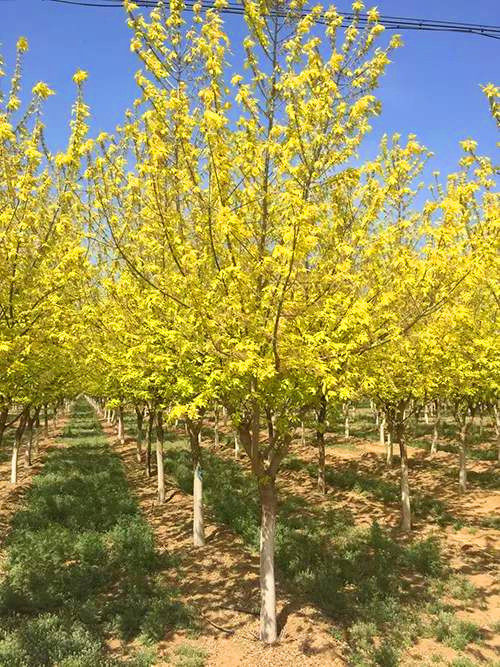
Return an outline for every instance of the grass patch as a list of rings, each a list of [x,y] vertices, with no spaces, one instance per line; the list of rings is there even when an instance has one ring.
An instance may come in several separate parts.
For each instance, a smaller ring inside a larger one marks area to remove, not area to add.
[[[437,615],[432,624],[432,634],[438,641],[447,645],[456,650],[462,650],[470,643],[480,641],[481,635],[479,627],[474,623],[457,619],[454,613],[448,612],[442,612]]]
[[[193,618],[174,593],[159,582],[157,572],[169,564],[155,550],[153,534],[130,493],[119,458],[111,452],[90,407],[80,402],[62,439],[68,446],[50,453],[40,474],[35,477],[26,497],[25,508],[15,515],[7,544],[6,576],[0,583],[0,664],[59,665],[106,665],[105,639],[115,635],[126,641],[140,635],[154,641],[163,637],[167,629],[193,624]]]
[[[175,659],[174,663],[175,667],[204,667],[206,663],[207,652],[188,644],[184,644],[175,649]]]

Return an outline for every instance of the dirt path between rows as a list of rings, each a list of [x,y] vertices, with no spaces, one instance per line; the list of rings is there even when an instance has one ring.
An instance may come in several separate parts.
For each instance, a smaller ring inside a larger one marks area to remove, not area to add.
[[[167,490],[168,503],[160,506],[156,501],[155,480],[147,477],[142,465],[137,464],[135,440],[128,438],[123,446],[117,440],[114,429],[101,420],[101,425],[123,462],[128,481],[154,531],[158,547],[180,560],[178,573],[165,573],[166,581],[180,590],[183,601],[196,609],[202,618],[203,634],[197,639],[186,639],[186,633],[173,633],[159,644],[159,655],[167,656],[177,644],[187,642],[205,650],[208,655],[206,666],[231,667],[268,667],[333,666],[348,665],[342,654],[342,648],[329,632],[331,625],[321,612],[294,595],[288,594],[278,582],[278,609],[281,634],[279,644],[271,647],[265,646],[256,639],[258,632],[258,616],[254,613],[259,607],[258,556],[249,553],[239,538],[227,528],[214,522],[207,508],[205,512],[206,547],[197,549],[192,546],[192,498],[173,488]]]

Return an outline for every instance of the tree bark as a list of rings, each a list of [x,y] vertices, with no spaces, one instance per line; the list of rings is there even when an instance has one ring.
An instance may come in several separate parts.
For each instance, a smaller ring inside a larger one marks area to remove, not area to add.
[[[159,503],[165,503],[165,491],[164,468],[163,450],[164,442],[163,415],[161,409],[157,413],[157,437],[156,450],[157,472],[157,481],[158,499]]]
[[[146,455],[146,466],[147,476],[150,477],[152,476],[151,465],[152,440],[153,434],[153,429],[155,418],[155,410],[150,408],[148,416],[147,444]]]
[[[405,431],[406,405],[406,401],[401,401],[397,407],[395,419],[396,420],[395,429],[400,452],[400,480],[401,502],[401,530],[404,532],[410,532],[412,525],[410,489],[409,480],[408,458]]]
[[[325,446],[324,435],[326,427],[326,422],[327,402],[326,397],[321,391],[319,399],[319,405],[317,411],[317,422],[316,439],[318,451],[318,479],[317,481],[318,489],[322,494],[326,493],[325,466]]]
[[[49,437],[49,427],[48,410],[48,406],[46,402],[43,407],[44,407],[44,427],[45,437]]]
[[[345,438],[349,438],[350,436],[350,432],[349,411],[349,403],[345,403],[343,406],[344,418],[344,434]]]
[[[124,411],[123,406],[124,405],[120,404],[118,410],[118,433],[117,433],[120,444],[124,444],[125,442],[124,431]]]
[[[497,459],[500,463],[500,411],[498,401],[493,407],[494,414],[495,418],[495,431],[497,447]]]
[[[460,429],[460,437],[459,460],[459,492],[464,494],[467,490],[467,469],[466,465],[467,455],[467,429],[466,416],[462,425]]]
[[[186,419],[189,433],[191,451],[193,470],[193,543],[195,547],[204,546],[205,542],[204,522],[203,513],[203,481],[202,458],[202,450],[200,444],[201,424],[201,420],[196,420]]]
[[[240,447],[240,443],[238,433],[236,430],[234,433],[234,449],[235,459],[237,460],[239,459]]]
[[[382,416],[382,418],[379,418],[379,444],[382,446],[386,445],[385,444],[385,416]]]
[[[260,557],[260,581],[261,601],[260,624],[260,639],[267,644],[274,644],[277,640],[276,598],[274,562],[277,507],[276,489],[273,480],[261,483],[259,487],[261,506]]]
[[[219,409],[217,406],[214,411],[214,444],[216,448],[218,448],[220,443],[219,434]]]
[[[25,408],[19,418],[19,422],[15,433],[15,437],[12,449],[11,466],[11,484],[17,484],[17,477],[18,455],[22,440],[26,424],[27,416],[27,411]]]
[[[31,467],[32,463],[32,450],[34,430],[34,425],[36,417],[36,410],[32,415],[28,409],[27,420],[26,418],[27,428],[27,435],[28,437],[25,450],[25,459],[24,464],[26,468]]]
[[[0,412],[0,447],[1,447],[3,439],[3,435],[5,430],[8,418],[9,410],[9,406],[5,404]]]
[[[142,408],[136,405],[135,408],[136,415],[137,435],[137,447],[136,454],[137,462],[140,463],[142,462],[142,445],[144,437],[143,429],[144,415],[145,408],[143,406]]]

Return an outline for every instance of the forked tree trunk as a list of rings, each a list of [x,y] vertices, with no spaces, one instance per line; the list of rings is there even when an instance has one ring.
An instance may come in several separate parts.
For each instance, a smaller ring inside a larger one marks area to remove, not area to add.
[[[135,406],[136,417],[137,433],[136,458],[138,463],[142,463],[142,445],[144,437],[143,430],[144,413],[145,409]]]
[[[26,424],[27,418],[27,411],[23,409],[23,411],[19,418],[19,422],[15,433],[15,437],[12,449],[11,466],[11,484],[17,484],[17,478],[18,456]]]
[[[124,410],[122,405],[120,404],[119,408],[118,409],[118,429],[117,433],[120,444],[124,444],[125,442],[124,431]]]
[[[318,489],[322,494],[326,493],[325,466],[325,443],[324,436],[326,425],[327,399],[325,395],[321,392],[319,399],[319,405],[317,411],[317,422],[316,439],[318,451],[318,477],[317,481]]]
[[[159,503],[165,503],[165,491],[164,468],[163,450],[164,442],[163,415],[161,409],[157,413],[157,436],[156,451],[157,473],[157,481],[158,499]]]
[[[261,506],[260,553],[260,580],[261,602],[260,625],[260,639],[268,644],[276,643],[277,637],[276,600],[274,560],[276,525],[277,509],[277,501],[274,480],[273,480],[259,486]]]

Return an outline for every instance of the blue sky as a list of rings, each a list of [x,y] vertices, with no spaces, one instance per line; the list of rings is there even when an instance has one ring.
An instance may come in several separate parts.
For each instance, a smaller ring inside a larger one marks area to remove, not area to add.
[[[378,92],[383,104],[383,115],[375,121],[373,132],[363,146],[363,155],[372,156],[383,132],[413,133],[436,154],[431,166],[444,172],[454,169],[460,154],[458,141],[470,136],[478,140],[481,151],[494,156],[497,132],[478,84],[492,82],[499,84],[500,58],[500,41],[477,36],[445,33],[403,32],[405,47],[397,52]],[[0,44],[8,69],[12,64],[17,36],[26,35],[31,45],[25,61],[25,84],[30,87],[38,80],[45,80],[58,94],[48,101],[46,121],[49,144],[54,149],[61,149],[67,135],[67,124],[74,93],[71,77],[77,68],[88,70],[90,77],[86,87],[86,98],[92,109],[92,134],[102,130],[110,131],[121,121],[124,108],[133,100],[135,93],[133,75],[138,63],[129,49],[129,33],[121,9],[90,9],[33,0],[0,0]],[[382,14],[496,24],[500,24],[500,3],[496,0],[418,0],[380,0],[375,3]],[[228,16],[226,20],[233,40],[233,50],[238,51],[237,39],[241,32],[241,17]],[[338,0],[337,9],[350,10],[350,2]]]

